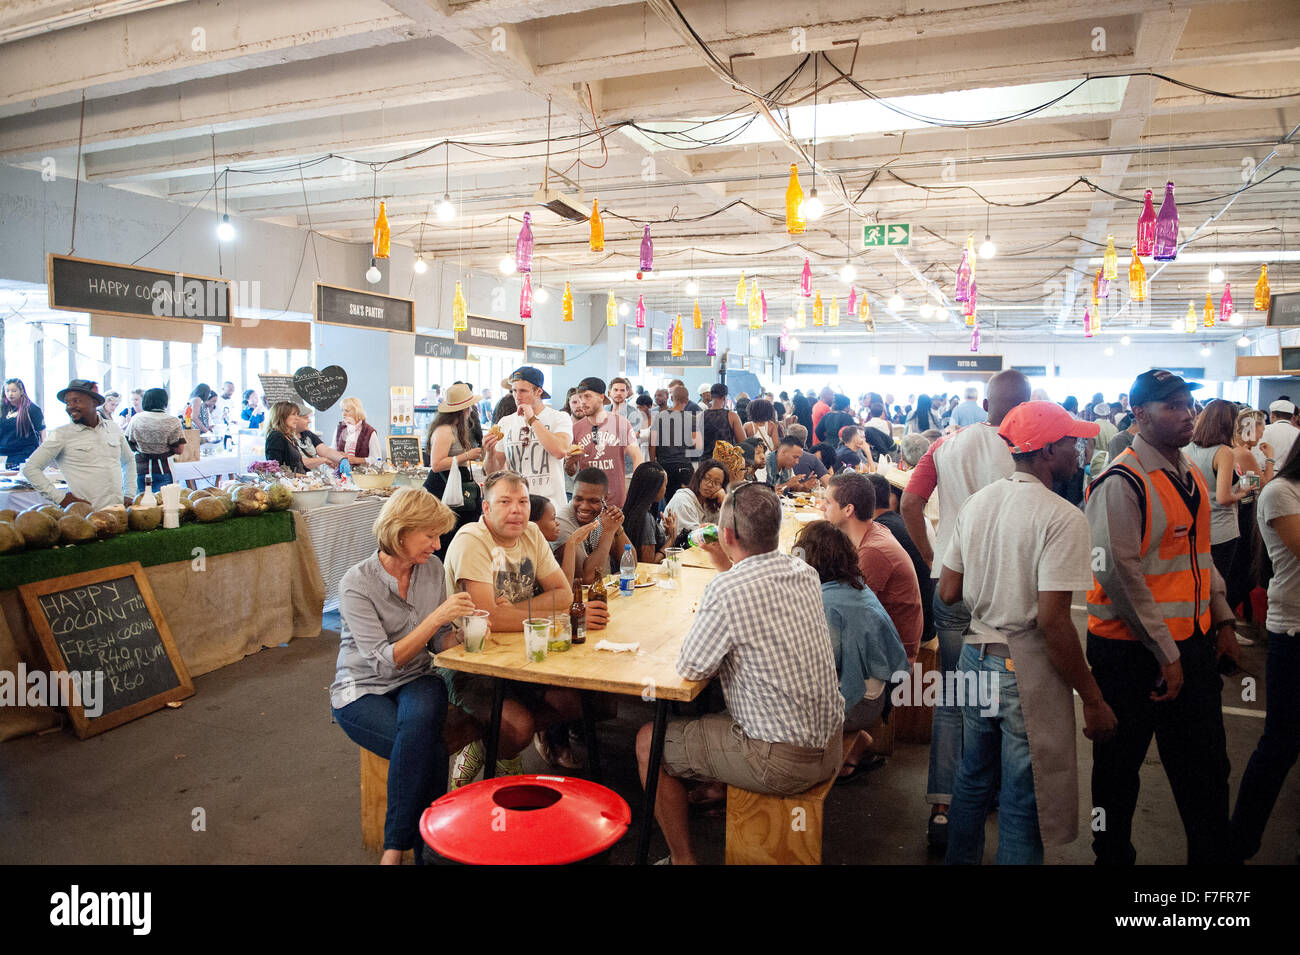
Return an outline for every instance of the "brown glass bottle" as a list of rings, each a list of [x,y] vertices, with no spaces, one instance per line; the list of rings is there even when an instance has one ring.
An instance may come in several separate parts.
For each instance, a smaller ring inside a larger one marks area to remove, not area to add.
[[[608,604],[608,598],[604,583],[603,575],[598,575],[588,589],[587,598],[587,603],[598,602]]]
[[[573,589],[574,599],[569,609],[571,641],[574,644],[581,644],[585,642],[586,615],[586,607],[583,601],[583,588],[579,577],[575,577]]]

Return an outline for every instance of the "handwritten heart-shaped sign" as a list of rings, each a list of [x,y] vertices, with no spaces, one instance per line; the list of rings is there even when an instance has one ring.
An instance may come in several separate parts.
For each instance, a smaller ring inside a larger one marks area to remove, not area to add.
[[[347,387],[348,377],[344,369],[336,365],[332,365],[320,370],[305,365],[294,372],[293,379],[294,389],[304,400],[318,410],[325,410],[329,408],[342,397]]]

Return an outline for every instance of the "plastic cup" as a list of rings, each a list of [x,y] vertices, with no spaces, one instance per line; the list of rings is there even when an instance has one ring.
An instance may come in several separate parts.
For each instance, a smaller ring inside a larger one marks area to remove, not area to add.
[[[567,612],[563,613],[556,612],[551,618],[551,631],[547,641],[548,652],[565,652],[571,648],[570,620]]]
[[[664,550],[665,558],[664,562],[665,572],[664,578],[660,581],[660,586],[664,589],[678,589],[680,585],[682,548],[670,547]]]
[[[531,618],[524,621],[525,653],[527,663],[542,662],[546,659],[552,626],[551,618]]]
[[[487,619],[489,615],[487,611],[478,611],[460,618],[460,624],[464,638],[465,653],[479,653],[484,651],[486,644],[486,639],[488,628]]]

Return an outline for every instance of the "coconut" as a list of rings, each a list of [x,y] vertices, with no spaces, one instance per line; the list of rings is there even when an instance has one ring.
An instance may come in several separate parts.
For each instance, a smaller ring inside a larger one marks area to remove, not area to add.
[[[45,504],[41,505],[37,505],[27,510],[31,511],[35,511],[47,514],[56,522],[66,515],[62,508],[53,504]]]
[[[7,509],[0,509],[0,522],[5,522],[12,523],[18,514],[17,510],[5,508]]]
[[[217,498],[206,497],[194,502],[193,506],[196,518],[199,522],[208,523],[224,520],[229,516],[225,501]]]
[[[249,516],[263,513],[267,508],[267,492],[245,485],[241,485],[230,491],[230,498],[239,516]]]
[[[25,542],[21,534],[12,522],[0,522],[0,554],[15,553],[24,549]]]
[[[120,534],[127,530],[127,518],[125,508],[119,505],[89,513],[86,518],[95,526],[98,537],[102,539]]]
[[[293,492],[283,484],[277,482],[270,485],[266,491],[268,509],[275,511],[287,510],[292,504],[293,498]]]
[[[134,505],[127,510],[129,528],[133,531],[148,531],[156,529],[161,523],[163,511],[162,506],[146,507]]]
[[[75,501],[68,504],[64,511],[68,515],[72,515],[85,518],[94,509],[92,505],[84,501]]]
[[[58,523],[60,542],[64,544],[76,544],[89,542],[97,540],[97,531],[95,526],[85,517],[69,514],[61,519]]]
[[[52,547],[59,539],[58,522],[47,513],[41,510],[29,510],[17,515],[13,525],[21,535],[28,549],[36,549]]]

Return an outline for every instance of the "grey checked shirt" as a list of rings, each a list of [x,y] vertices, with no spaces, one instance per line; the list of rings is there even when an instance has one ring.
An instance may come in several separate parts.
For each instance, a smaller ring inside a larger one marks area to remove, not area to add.
[[[677,662],[678,673],[686,679],[703,680],[718,674],[729,713],[749,738],[812,748],[822,748],[841,728],[846,707],[839,686],[817,572],[801,560],[776,551],[743,559],[706,585],[695,620],[683,643]]]

